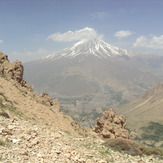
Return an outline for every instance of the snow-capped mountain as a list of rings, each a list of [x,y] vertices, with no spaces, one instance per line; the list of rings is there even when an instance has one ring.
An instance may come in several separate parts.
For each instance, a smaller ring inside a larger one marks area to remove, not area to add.
[[[57,59],[64,57],[75,58],[73,57],[82,56],[88,56],[92,55],[97,57],[100,58],[107,58],[119,56],[120,57],[124,56],[128,57],[129,56],[129,52],[128,51],[111,45],[107,43],[102,40],[96,39],[84,39],[80,41],[76,43],[76,44],[69,48],[67,48],[59,52],[54,53],[54,54],[47,57],[46,58],[46,59],[50,58]]]
[[[71,104],[70,107],[71,108],[75,107],[82,110],[87,109],[93,109],[98,107],[115,106],[124,103],[133,99],[137,96],[143,93],[146,89],[155,84],[163,79],[163,57],[145,55],[147,56],[139,55],[134,55],[126,50],[113,46],[101,40],[97,39],[85,39],[80,41],[71,47],[55,53],[47,57],[37,61],[31,62],[25,64],[25,77],[28,82],[33,86],[35,90],[39,92],[44,91],[48,93],[52,96],[61,98],[61,104],[62,102],[67,105]]]

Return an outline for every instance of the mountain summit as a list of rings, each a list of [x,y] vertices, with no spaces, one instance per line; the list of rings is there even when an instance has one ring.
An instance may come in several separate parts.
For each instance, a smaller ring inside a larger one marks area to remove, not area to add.
[[[112,57],[119,56],[123,57],[124,56],[128,57],[129,55],[128,51],[111,45],[107,43],[102,40],[98,39],[83,39],[75,44],[71,47],[63,50],[47,57],[45,58],[51,58],[58,59],[64,57],[68,57],[73,58],[79,56],[91,56],[91,55],[95,56],[99,58],[107,58],[105,59]]]

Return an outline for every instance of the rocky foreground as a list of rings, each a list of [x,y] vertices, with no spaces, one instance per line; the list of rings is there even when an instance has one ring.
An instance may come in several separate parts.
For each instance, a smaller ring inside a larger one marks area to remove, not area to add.
[[[163,161],[153,156],[142,156],[144,157],[136,156],[131,156],[127,154],[121,153],[114,151],[110,148],[103,145],[104,141],[100,138],[86,137],[81,136],[75,137],[66,132],[60,131],[55,131],[47,126],[41,126],[34,123],[30,124],[28,121],[24,121],[18,120],[14,118],[6,118],[0,115],[0,162],[5,163],[107,163],[111,162],[120,163],[162,163]]]

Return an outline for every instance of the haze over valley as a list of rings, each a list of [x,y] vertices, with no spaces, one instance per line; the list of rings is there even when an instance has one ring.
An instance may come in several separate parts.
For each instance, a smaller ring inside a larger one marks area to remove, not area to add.
[[[114,108],[121,104],[124,104],[142,95],[147,90],[154,85],[162,81],[163,75],[163,57],[159,55],[144,55],[128,51],[111,45],[98,38],[84,39],[78,42],[71,47],[60,51],[39,60],[24,64],[25,68],[25,77],[35,90],[40,93],[43,91],[47,92],[54,98],[58,98],[61,103],[61,109],[73,117],[81,113],[88,113],[99,108],[102,110],[106,110],[108,108]]]

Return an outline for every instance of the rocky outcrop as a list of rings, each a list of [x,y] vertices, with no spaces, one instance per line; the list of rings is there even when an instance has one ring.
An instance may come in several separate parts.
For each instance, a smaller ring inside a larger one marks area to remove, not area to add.
[[[51,109],[56,111],[60,111],[60,104],[58,100],[59,99],[52,99],[47,93],[43,92],[42,92],[40,96],[41,98],[42,96],[42,100],[43,104],[44,104],[51,107]]]
[[[104,112],[102,117],[101,118],[97,118],[97,123],[94,129],[95,132],[99,134],[100,137],[105,138],[119,138],[130,139],[130,136],[126,128],[124,127],[126,127],[125,122],[126,120],[124,116],[120,115],[116,115],[114,111],[110,110],[108,110]]]
[[[8,77],[20,83],[23,79],[23,71],[24,71],[22,63],[19,61],[15,61],[17,62],[10,63],[8,59],[8,56],[2,53],[0,53],[0,68],[1,66],[0,71],[1,69],[0,73],[6,77]]]
[[[18,83],[22,86],[28,88],[30,90],[32,90],[32,87],[29,85],[27,83],[23,78],[24,67],[23,66],[21,62],[20,61],[16,61],[12,63],[10,63],[9,59],[8,61],[8,56],[0,52],[0,74],[7,78],[8,78],[12,79]]]
[[[24,68],[21,62],[20,61],[16,61],[12,63],[8,60],[8,56],[0,52],[0,74],[5,77],[5,78],[14,80],[19,88],[22,87],[27,88],[26,94],[28,91],[33,92],[34,95],[36,100],[41,103],[47,106],[52,107],[50,108],[54,111],[60,111],[60,104],[58,100],[59,99],[52,99],[47,93],[43,93],[39,96],[35,94],[32,88],[29,84],[27,84],[26,80],[23,79]]]

